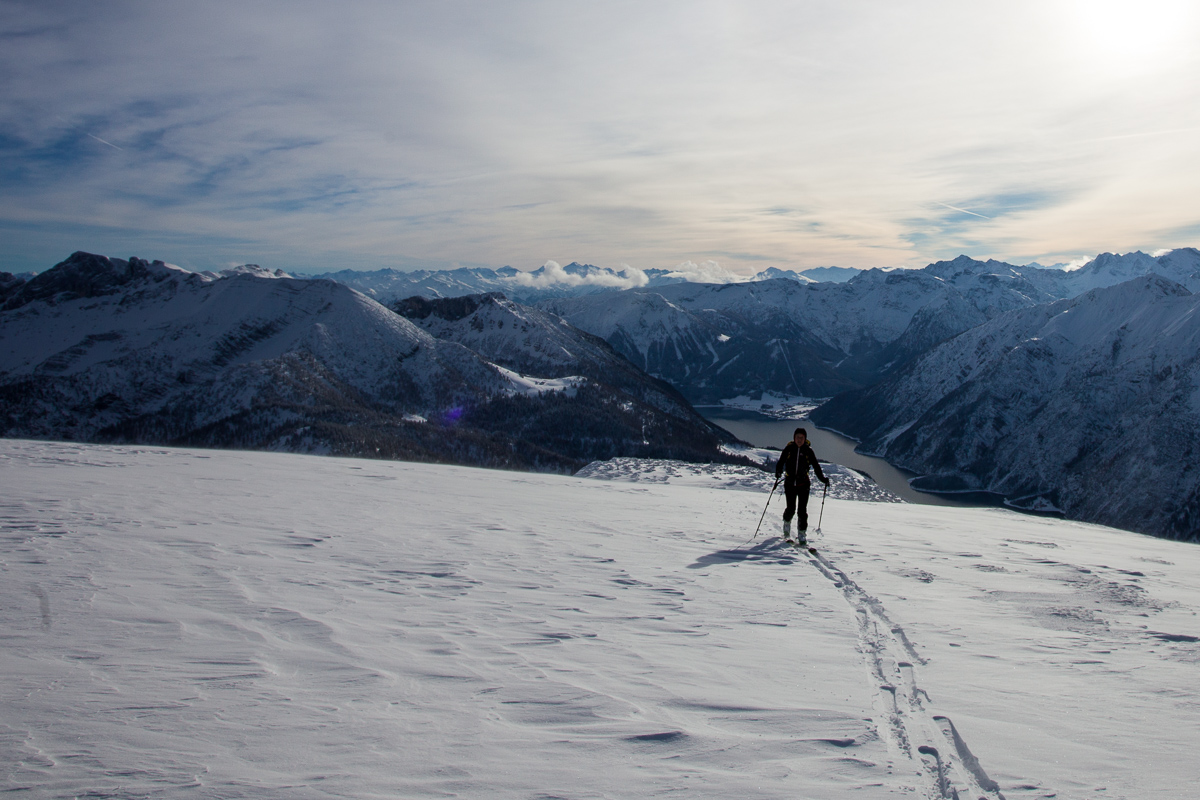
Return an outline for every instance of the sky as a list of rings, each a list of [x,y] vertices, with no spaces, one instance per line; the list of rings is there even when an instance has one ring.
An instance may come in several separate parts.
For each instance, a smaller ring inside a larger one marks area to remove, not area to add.
[[[535,268],[550,260],[642,269],[711,262],[740,275],[779,268],[919,266],[961,254],[1021,263],[1063,263],[1101,253],[1200,245],[1200,205],[1194,187],[1200,157],[1200,8],[1187,0],[1023,0],[1001,3],[828,1],[491,2],[284,3],[0,2],[0,271],[42,271],[76,250],[153,258],[203,270],[250,262],[291,271],[474,266]]]

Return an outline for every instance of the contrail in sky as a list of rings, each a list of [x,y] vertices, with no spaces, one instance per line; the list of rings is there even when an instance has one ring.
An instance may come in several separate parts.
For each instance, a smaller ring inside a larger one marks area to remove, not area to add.
[[[972,211],[954,206],[938,201],[933,201],[937,204],[952,210],[972,215],[985,219],[992,219],[992,218]]]
[[[123,151],[123,149],[116,145],[101,138],[89,133],[84,134],[102,143],[119,150]]]

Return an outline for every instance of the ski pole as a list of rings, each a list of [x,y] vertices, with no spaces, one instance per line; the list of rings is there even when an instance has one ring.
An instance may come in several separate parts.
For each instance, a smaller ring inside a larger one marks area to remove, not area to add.
[[[823,489],[822,502],[819,517],[818,525],[814,533],[819,535],[821,532],[821,523],[823,519],[823,510],[828,489],[828,483],[826,482]]]
[[[766,512],[774,492],[779,484],[780,478],[777,477],[767,501],[755,532],[750,541],[757,537]]]

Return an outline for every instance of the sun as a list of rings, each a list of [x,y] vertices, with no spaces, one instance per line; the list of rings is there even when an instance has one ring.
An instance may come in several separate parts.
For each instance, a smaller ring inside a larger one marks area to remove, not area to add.
[[[1186,55],[1196,17],[1194,0],[1077,0],[1070,4],[1070,15],[1067,22],[1068,35],[1075,45],[1099,71],[1107,73],[1140,74],[1169,66],[1181,55]]]

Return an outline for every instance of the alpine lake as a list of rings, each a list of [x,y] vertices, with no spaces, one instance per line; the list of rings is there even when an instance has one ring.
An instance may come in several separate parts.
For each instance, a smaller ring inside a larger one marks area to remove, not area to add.
[[[809,418],[777,419],[753,411],[713,406],[698,406],[696,411],[750,445],[780,451],[791,440],[796,427],[804,427],[814,452],[819,460],[839,464],[867,475],[881,487],[907,502],[934,505],[966,507],[1003,507],[1003,497],[989,492],[936,493],[914,490],[908,482],[918,475],[896,468],[883,459],[856,452],[857,442],[832,431],[819,429]]]

